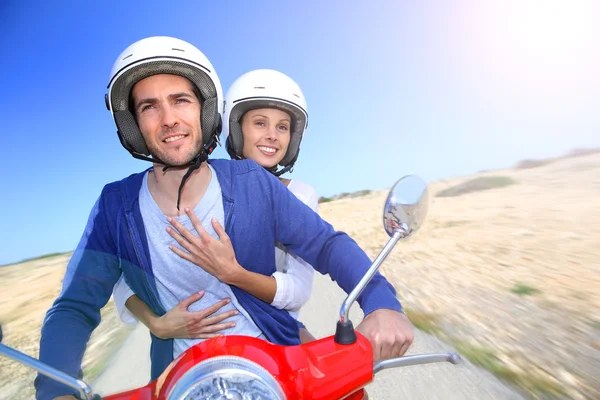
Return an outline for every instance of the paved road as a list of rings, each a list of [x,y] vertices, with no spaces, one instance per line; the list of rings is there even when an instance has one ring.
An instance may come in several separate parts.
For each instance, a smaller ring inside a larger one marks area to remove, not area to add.
[[[457,366],[447,363],[421,365],[381,371],[367,388],[371,399],[424,399],[457,400],[490,399],[523,399],[520,395],[503,384],[490,374],[465,361]],[[101,395],[113,393],[145,385],[149,379],[149,336],[146,328],[139,324],[126,341],[108,367],[92,386]],[[301,319],[317,338],[333,334],[340,306],[345,296],[342,290],[328,278],[316,273],[313,296],[301,312]],[[413,345],[408,354],[448,352],[455,350],[433,337],[418,331]],[[350,314],[355,326],[361,321],[362,313],[355,303]]]

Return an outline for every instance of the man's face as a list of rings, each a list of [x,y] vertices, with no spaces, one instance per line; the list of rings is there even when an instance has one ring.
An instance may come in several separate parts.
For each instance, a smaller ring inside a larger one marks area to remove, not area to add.
[[[202,134],[200,124],[200,116],[201,106],[198,98],[192,89],[192,83],[185,78],[177,75],[161,74],[151,76],[140,81],[133,87],[132,94],[134,110],[138,124],[150,154],[168,164],[176,166],[182,166],[190,162],[200,151],[202,144]]]

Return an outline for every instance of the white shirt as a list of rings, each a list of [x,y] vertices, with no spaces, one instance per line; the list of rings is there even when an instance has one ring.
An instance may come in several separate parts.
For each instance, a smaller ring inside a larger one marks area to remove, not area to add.
[[[314,272],[314,268],[298,256],[277,246],[275,250],[276,260],[276,266],[277,270],[273,275],[277,283],[277,289],[273,302],[270,304],[275,308],[287,310],[292,317],[298,319],[300,309],[309,300],[312,290]],[[316,212],[318,211],[318,197],[313,187],[297,180],[291,180],[287,188],[300,200]]]

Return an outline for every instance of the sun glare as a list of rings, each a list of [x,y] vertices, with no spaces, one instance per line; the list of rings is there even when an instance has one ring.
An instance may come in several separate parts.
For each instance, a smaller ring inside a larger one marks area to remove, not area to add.
[[[523,96],[533,99],[548,96],[562,102],[559,98],[567,96],[586,96],[597,92],[600,86],[596,71],[600,66],[600,54],[597,43],[600,31],[596,21],[600,20],[600,1],[520,0],[518,1],[478,2],[476,6],[464,9],[457,28],[463,34],[455,44],[463,55],[464,68],[478,84],[491,83],[498,92],[513,96]]]

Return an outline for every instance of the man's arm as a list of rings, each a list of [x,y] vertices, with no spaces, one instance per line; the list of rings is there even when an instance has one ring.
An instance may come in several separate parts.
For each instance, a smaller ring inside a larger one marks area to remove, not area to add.
[[[78,246],[69,262],[63,283],[62,291],[46,315],[42,328],[39,357],[41,361],[77,378],[82,378],[81,364],[87,343],[92,332],[100,322],[100,310],[109,300],[112,290],[120,275],[114,243],[108,233],[109,229],[104,214],[101,197],[93,207],[84,232]],[[39,373],[35,380],[36,396],[37,400],[48,400],[63,395],[75,394],[74,390]]]
[[[329,274],[346,293],[351,293],[371,265],[371,261],[362,249],[346,233],[334,231],[333,227],[297,199],[280,189],[275,180],[266,173],[265,179],[273,192],[272,205],[274,210],[276,238],[323,274]],[[414,337],[414,327],[403,313],[394,288],[380,273],[376,273],[357,299],[366,318],[355,328],[368,339],[373,346],[374,361],[403,355],[408,349]]]
[[[372,262],[363,250],[346,233],[334,230],[332,226],[290,192],[274,177],[266,171],[259,171],[263,177],[272,194],[272,202],[273,214],[275,218],[275,238],[311,265],[322,274],[329,274],[346,293],[350,293],[367,271]],[[396,290],[380,273],[376,273],[362,293],[357,299],[366,316],[374,310],[383,308],[401,311],[401,306],[396,297]]]

